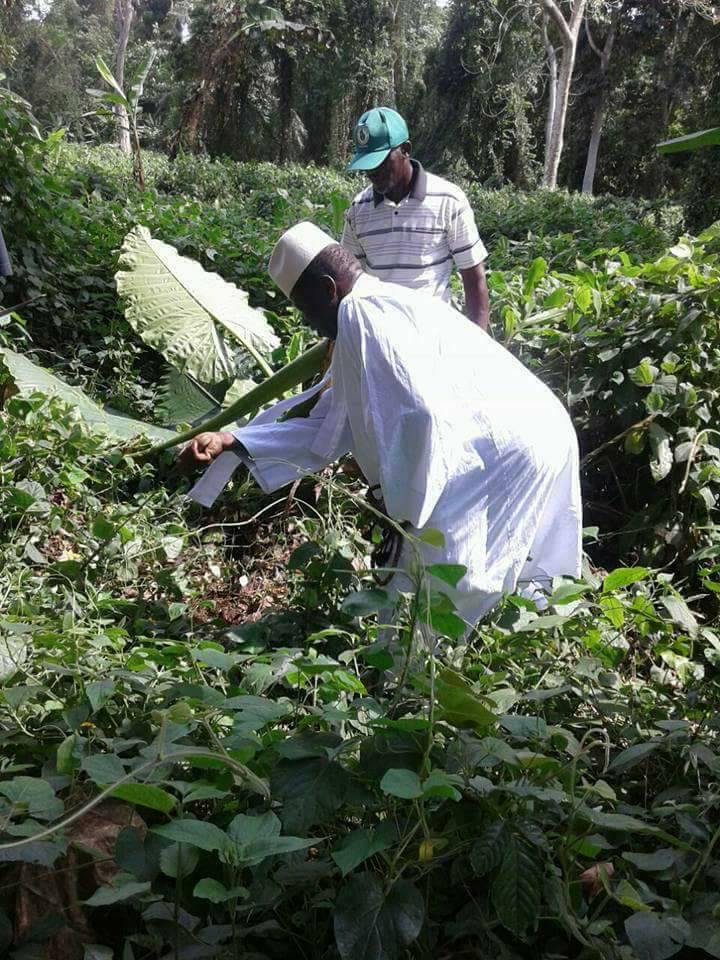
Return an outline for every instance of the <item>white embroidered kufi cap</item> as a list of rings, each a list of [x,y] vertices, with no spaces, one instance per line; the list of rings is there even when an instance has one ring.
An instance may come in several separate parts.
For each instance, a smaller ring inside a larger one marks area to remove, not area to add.
[[[280,238],[274,248],[270,260],[268,270],[272,279],[281,290],[288,296],[303,272],[313,259],[325,248],[336,243],[334,239],[310,221],[302,221],[286,231]]]

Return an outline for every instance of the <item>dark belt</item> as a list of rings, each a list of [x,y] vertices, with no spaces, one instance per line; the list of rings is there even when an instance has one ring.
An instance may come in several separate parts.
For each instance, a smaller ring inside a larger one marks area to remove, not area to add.
[[[386,523],[375,516],[375,522],[381,526],[382,534],[380,543],[376,546],[371,555],[371,560],[373,568],[395,568],[399,562],[402,550],[404,538],[396,526]],[[385,518],[391,519],[388,514],[382,497],[376,496],[375,492],[381,490],[380,483],[368,488],[367,499],[369,504]],[[379,570],[373,570],[373,577],[378,585],[385,586],[393,576],[394,570],[380,574]],[[406,521],[400,524],[403,530],[407,530],[411,526]]]

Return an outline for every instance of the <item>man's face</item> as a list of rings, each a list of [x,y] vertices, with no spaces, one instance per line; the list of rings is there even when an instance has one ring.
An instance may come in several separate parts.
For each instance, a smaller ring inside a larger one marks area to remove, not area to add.
[[[323,336],[334,339],[337,334],[337,320],[339,305],[339,299],[335,283],[330,276],[326,276],[312,286],[297,284],[291,293],[290,298],[295,307],[302,312],[305,321]]]
[[[407,175],[407,164],[410,154],[410,144],[404,144],[398,147],[393,148],[383,162],[376,168],[367,171],[367,175],[375,191],[381,194],[391,193],[396,189],[404,185]]]

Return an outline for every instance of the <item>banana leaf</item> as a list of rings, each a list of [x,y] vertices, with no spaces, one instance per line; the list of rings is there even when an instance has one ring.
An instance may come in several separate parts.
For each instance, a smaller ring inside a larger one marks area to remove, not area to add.
[[[705,130],[692,133],[665,141],[658,144],[657,148],[660,153],[667,154],[695,150],[707,146],[720,145],[720,127],[715,127]]]

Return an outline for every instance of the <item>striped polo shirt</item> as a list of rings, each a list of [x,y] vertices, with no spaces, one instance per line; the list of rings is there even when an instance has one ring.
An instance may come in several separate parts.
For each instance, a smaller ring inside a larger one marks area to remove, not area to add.
[[[341,244],[358,257],[365,271],[381,279],[413,288],[423,288],[445,300],[450,300],[450,279],[453,261],[459,270],[471,268],[485,260],[488,252],[479,236],[471,208],[464,192],[449,182],[424,170],[418,161],[412,160],[414,171],[409,193],[397,204],[375,192],[371,185],[356,196],[346,214]]]

